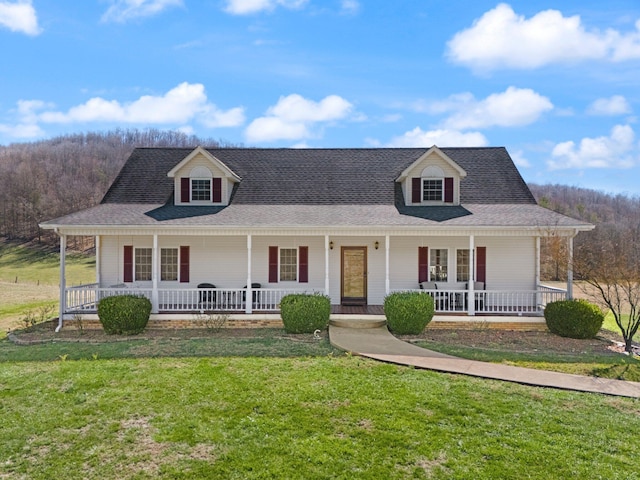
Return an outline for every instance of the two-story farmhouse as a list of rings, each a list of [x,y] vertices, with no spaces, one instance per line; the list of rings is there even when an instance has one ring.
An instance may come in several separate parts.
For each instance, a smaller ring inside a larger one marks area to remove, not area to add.
[[[433,148],[315,149],[139,148],[133,152],[99,205],[42,224],[43,228],[56,230],[61,240],[61,321],[77,312],[94,313],[96,301],[103,296],[126,292],[147,295],[153,303],[153,318],[159,319],[201,311],[230,312],[247,319],[278,313],[280,297],[291,292],[320,292],[329,296],[336,312],[349,306],[364,306],[373,311],[390,291],[417,289],[435,296],[437,313],[538,315],[546,302],[568,294],[539,284],[540,237],[554,235],[570,239],[593,226],[538,206],[505,148]],[[95,236],[96,243],[96,284],[66,287],[64,257],[67,235]]]

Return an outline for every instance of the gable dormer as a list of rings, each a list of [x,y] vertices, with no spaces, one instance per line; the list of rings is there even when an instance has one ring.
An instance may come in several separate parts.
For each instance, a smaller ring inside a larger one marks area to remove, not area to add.
[[[202,147],[197,147],[167,174],[169,178],[174,178],[174,205],[212,205],[225,206],[229,204],[234,183],[239,183],[242,179],[222,162]]]
[[[405,205],[421,206],[460,205],[460,182],[468,174],[459,165],[434,145],[401,173],[396,181],[401,182]]]

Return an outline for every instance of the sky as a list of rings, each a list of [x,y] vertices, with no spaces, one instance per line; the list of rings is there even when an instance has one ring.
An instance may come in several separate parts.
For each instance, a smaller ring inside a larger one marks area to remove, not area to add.
[[[640,197],[640,2],[636,0],[489,1],[471,0],[0,0],[0,145],[35,141],[63,134],[131,128],[176,130],[240,146],[261,147],[325,148],[506,146],[526,182],[563,184]]]

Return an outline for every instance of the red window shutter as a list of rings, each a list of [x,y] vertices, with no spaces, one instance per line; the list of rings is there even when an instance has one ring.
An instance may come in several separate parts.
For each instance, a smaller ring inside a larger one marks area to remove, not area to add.
[[[278,283],[278,246],[269,246],[269,283]]]
[[[454,199],[454,179],[451,177],[446,177],[444,180],[444,202],[447,203],[453,203]]]
[[[180,283],[188,283],[190,280],[190,250],[189,246],[180,246],[180,254],[179,279]]]
[[[412,203],[421,203],[422,199],[421,184],[422,183],[420,177],[416,177],[412,178]]]
[[[213,178],[212,181],[212,202],[215,203],[221,203],[222,201],[222,179],[218,177],[219,178]]]
[[[190,201],[190,178],[186,177],[182,178],[181,179],[181,202],[184,203],[189,203]]]
[[[476,247],[476,281],[486,283],[486,247]]]
[[[429,262],[428,247],[418,247],[418,283],[424,282],[428,282]]]
[[[308,283],[308,246],[300,246],[299,249],[299,283]]]
[[[123,282],[133,282],[133,246],[124,246],[124,265]]]

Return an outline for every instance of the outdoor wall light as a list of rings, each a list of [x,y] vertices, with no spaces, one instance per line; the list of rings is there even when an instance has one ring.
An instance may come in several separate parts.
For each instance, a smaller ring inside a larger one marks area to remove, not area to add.
[[[379,248],[379,242],[377,241],[375,241],[374,246],[374,247],[377,251]]]
[[[332,251],[334,247],[334,242],[332,241],[330,241],[329,243],[329,247]]]

